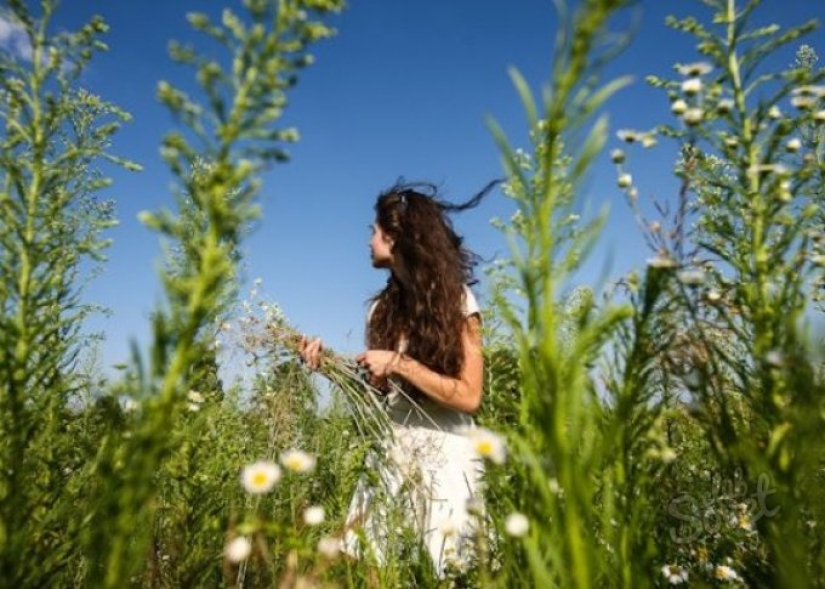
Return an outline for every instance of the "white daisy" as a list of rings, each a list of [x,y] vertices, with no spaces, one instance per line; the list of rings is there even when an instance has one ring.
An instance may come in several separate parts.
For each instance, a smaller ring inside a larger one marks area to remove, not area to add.
[[[245,537],[239,536],[227,543],[224,550],[225,557],[232,563],[238,563],[247,559],[251,553],[252,546],[250,541]]]
[[[319,541],[317,547],[319,553],[329,559],[335,558],[342,550],[342,542],[340,538],[329,536],[324,536]]]
[[[708,62],[694,62],[696,63],[680,64],[676,66],[677,71],[682,75],[685,76],[693,77],[705,75],[709,73],[713,70],[713,66]]]
[[[702,81],[698,78],[694,77],[688,79],[683,82],[681,88],[684,93],[688,95],[693,95],[697,94],[701,91],[702,87]]]
[[[702,121],[704,117],[704,113],[702,109],[697,107],[689,108],[683,115],[683,120],[686,124],[690,126],[694,126],[698,124]]]
[[[678,99],[672,103],[671,108],[672,113],[677,115],[681,115],[687,110],[688,106],[686,102],[682,99]]]
[[[677,279],[683,284],[687,286],[699,286],[705,282],[705,274],[702,270],[694,269],[688,269],[677,272]]]
[[[655,257],[651,258],[647,260],[647,265],[653,268],[661,269],[665,269],[674,268],[676,265],[675,261],[674,261],[665,254],[660,253]]]
[[[281,478],[281,470],[275,462],[267,461],[258,461],[244,467],[241,474],[241,478],[242,484],[246,491],[252,494],[261,494],[269,492]]]
[[[505,520],[505,530],[508,535],[512,537],[523,537],[529,530],[529,521],[525,515],[519,512],[510,513]]]
[[[678,565],[666,565],[661,568],[662,572],[669,584],[680,584],[688,582],[688,573],[686,569]]]
[[[293,472],[302,473],[306,473],[311,471],[315,468],[316,458],[301,450],[296,449],[292,449],[283,453],[280,458],[281,464],[287,469]]]
[[[188,400],[192,403],[198,404],[203,403],[205,399],[203,395],[199,392],[194,390],[190,390],[187,395]]]
[[[772,350],[767,353],[765,357],[765,361],[769,364],[776,367],[781,367],[784,363],[784,356],[782,352],[778,350]]]
[[[643,134],[636,131],[630,130],[620,130],[616,132],[619,139],[628,143],[633,143],[637,141],[640,141]]]
[[[324,508],[321,506],[313,506],[306,509],[303,515],[304,523],[309,526],[316,526],[320,524],[324,521],[325,515]]]
[[[740,578],[734,569],[726,565],[719,565],[714,568],[713,574],[714,578],[719,580],[730,581],[735,581],[740,580]]]
[[[714,303],[715,303],[721,300],[722,296],[722,294],[715,290],[711,290],[706,293],[706,297],[709,302]]]
[[[506,459],[506,450],[503,437],[487,429],[478,427],[468,430],[468,436],[470,440],[474,451],[481,457],[489,460],[495,464],[502,465]]]

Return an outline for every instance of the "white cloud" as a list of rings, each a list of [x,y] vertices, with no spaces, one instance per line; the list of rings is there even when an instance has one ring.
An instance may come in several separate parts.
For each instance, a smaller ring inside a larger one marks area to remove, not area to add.
[[[1,48],[29,62],[32,58],[32,50],[31,45],[23,27],[17,22],[8,18],[5,14],[0,14],[0,48]]]

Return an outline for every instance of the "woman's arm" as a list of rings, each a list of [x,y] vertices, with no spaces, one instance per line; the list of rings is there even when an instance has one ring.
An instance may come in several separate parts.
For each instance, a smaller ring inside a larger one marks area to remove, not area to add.
[[[395,375],[401,377],[433,400],[447,407],[469,414],[475,413],[479,408],[482,396],[483,380],[483,364],[481,326],[479,317],[475,314],[468,317],[462,333],[462,339],[464,355],[461,373],[456,377],[451,377],[435,372],[416,360],[404,354],[383,350],[370,350],[359,355],[356,360],[369,369],[373,377],[384,377]]]

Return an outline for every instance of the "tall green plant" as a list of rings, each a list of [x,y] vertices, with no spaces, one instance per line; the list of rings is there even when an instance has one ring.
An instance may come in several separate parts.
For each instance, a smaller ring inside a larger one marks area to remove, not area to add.
[[[306,51],[309,45],[332,34],[327,26],[309,17],[340,10],[344,4],[337,0],[245,0],[243,16],[224,8],[220,24],[201,14],[189,14],[190,24],[219,45],[227,53],[224,65],[189,47],[172,44],[172,57],[193,67],[205,98],[202,104],[167,82],[159,84],[159,98],[179,119],[185,131],[167,134],[161,151],[180,187],[202,214],[203,224],[196,227],[171,212],[143,213],[142,220],[169,240],[199,254],[183,272],[162,273],[169,304],[156,312],[153,322],[154,342],[148,367],[136,358],[137,389],[132,393],[143,400],[143,416],[130,438],[124,439],[114,431],[105,442],[99,462],[99,509],[93,516],[87,543],[97,565],[92,574],[93,583],[116,588],[141,569],[147,546],[155,491],[154,476],[175,445],[175,425],[186,408],[187,375],[199,356],[198,335],[222,301],[224,279],[233,275],[233,254],[245,225],[258,214],[257,195],[260,183],[256,176],[267,163],[284,159],[283,143],[297,139],[296,131],[275,126],[286,105],[286,91],[294,85],[297,71],[312,62]],[[210,163],[204,173],[192,173],[201,158]]]
[[[37,17],[31,13],[23,1],[11,1],[5,16],[22,40],[20,53],[9,50],[0,53],[0,257],[0,483],[0,575],[9,585],[46,585],[64,564],[61,559],[77,539],[77,525],[66,525],[73,501],[63,490],[68,484],[65,468],[71,461],[63,435],[69,416],[68,401],[78,383],[73,374],[84,316],[92,309],[81,300],[84,264],[102,259],[108,242],[102,234],[115,223],[110,202],[97,199],[96,193],[111,183],[98,168],[105,160],[134,169],[135,165],[109,154],[110,140],[129,115],[83,88],[79,78],[95,54],[107,48],[101,39],[108,27],[97,17],[75,32],[52,32],[53,1],[45,0]]]
[[[543,586],[592,586],[618,578],[624,586],[639,586],[649,582],[651,558],[649,553],[634,554],[635,547],[645,544],[641,513],[645,506],[634,500],[634,482],[626,471],[624,451],[638,443],[651,424],[633,428],[625,420],[630,409],[638,410],[643,399],[638,396],[640,383],[631,376],[644,373],[646,347],[633,345],[625,369],[626,384],[614,406],[606,402],[592,377],[592,367],[619,325],[634,316],[632,307],[607,303],[598,309],[593,296],[585,296],[563,314],[564,283],[580,266],[604,221],[603,216],[570,233],[571,205],[581,190],[581,180],[606,141],[607,117],[599,118],[582,140],[585,125],[612,94],[629,82],[624,77],[601,87],[597,78],[601,67],[622,46],[606,43],[609,17],[628,4],[622,1],[594,0],[583,2],[572,17],[562,9],[551,80],[540,112],[523,79],[514,74],[536,142],[533,168],[525,168],[521,154],[509,147],[499,128],[493,128],[503,153],[509,186],[518,205],[518,224],[509,227],[518,291],[524,299],[499,299],[499,308],[508,323],[519,351],[522,402],[519,434],[512,437],[516,456],[524,462],[523,495],[531,498],[530,503],[513,506],[529,515],[531,532],[523,547],[533,582]],[[653,301],[646,301],[635,320],[641,333],[652,320]],[[658,274],[650,280],[649,295],[655,299],[662,290]]]
[[[770,584],[803,587],[822,577],[822,550],[807,537],[805,520],[817,501],[810,492],[822,451],[821,384],[816,381],[807,352],[810,343],[804,328],[815,263],[810,239],[822,230],[816,223],[821,203],[822,164],[814,148],[802,141],[804,132],[824,123],[822,105],[824,73],[802,63],[771,73],[766,63],[781,48],[816,28],[815,21],[782,32],[777,26],[749,28],[750,18],[759,5],[759,1],[709,0],[714,26],[706,26],[694,17],[668,19],[669,26],[697,37],[697,48],[707,61],[679,66],[680,80],[651,79],[652,84],[666,88],[681,124],[664,126],[662,131],[683,141],[685,155],[678,172],[696,198],[695,230],[689,236],[695,245],[700,279],[715,289],[683,288],[681,299],[697,346],[705,352],[694,360],[692,394],[702,409],[699,414],[718,457],[729,469],[742,469],[753,488],[766,476],[772,486],[774,512],[758,520],[758,529],[766,541],[773,570]],[[673,254],[670,259],[687,271],[693,262]],[[728,337],[739,343],[735,350],[725,341]],[[729,335],[717,338],[719,328]]]

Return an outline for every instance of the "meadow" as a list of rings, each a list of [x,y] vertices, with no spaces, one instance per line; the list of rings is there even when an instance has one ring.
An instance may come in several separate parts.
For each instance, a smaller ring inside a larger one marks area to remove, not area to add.
[[[8,0],[8,10],[26,31],[32,60],[0,52],[0,577],[4,587],[659,587],[670,586],[825,587],[825,393],[822,346],[809,321],[823,310],[825,249],[825,69],[804,39],[817,25],[751,28],[748,17],[763,8],[757,0],[696,0],[692,17],[667,21],[670,27],[694,38],[700,60],[675,64],[672,78],[649,77],[673,115],[650,131],[609,128],[610,99],[629,80],[601,78],[606,65],[633,37],[609,34],[614,17],[630,5],[630,0],[581,0],[562,13],[547,91],[536,97],[515,69],[511,78],[528,120],[530,145],[512,146],[494,120],[488,123],[501,151],[505,192],[516,207],[512,218],[493,220],[513,245],[509,257],[488,267],[493,305],[484,310],[486,377],[475,447],[486,467],[484,496],[472,508],[480,529],[472,559],[438,580],[399,511],[385,566],[340,555],[342,528],[353,489],[389,433],[378,393],[369,387],[349,357],[329,351],[321,369],[334,385],[322,404],[316,383],[295,356],[298,334],[275,302],[239,284],[238,270],[249,223],[262,213],[260,174],[298,136],[279,122],[288,94],[312,59],[312,46],[334,35],[324,18],[346,8],[342,0],[246,0],[224,10],[220,23],[192,13],[189,24],[224,54],[173,44],[170,56],[196,73],[198,94],[160,83],[157,95],[180,124],[166,135],[160,149],[177,186],[168,209],[144,214],[141,221],[170,247],[161,276],[166,298],[151,317],[153,342],[145,354],[137,350],[116,381],[102,376],[83,325],[95,308],[83,299],[84,267],[106,264],[107,231],[115,221],[111,204],[95,196],[108,185],[102,164],[139,168],[109,151],[112,138],[130,115],[81,87],[81,74],[103,48],[106,23],[96,18],[77,31],[55,32],[49,23],[57,3],[45,0],[36,14],[21,0]],[[650,259],[606,291],[572,281],[607,221],[601,214],[583,219],[573,212],[596,156],[607,149],[616,168],[616,181],[650,246]],[[641,204],[633,155],[665,141],[679,146],[672,172],[680,187],[671,207],[648,219]],[[219,378],[218,351],[232,347],[251,376],[230,386]],[[765,68],[768,58],[790,46],[797,60],[783,69]]]

